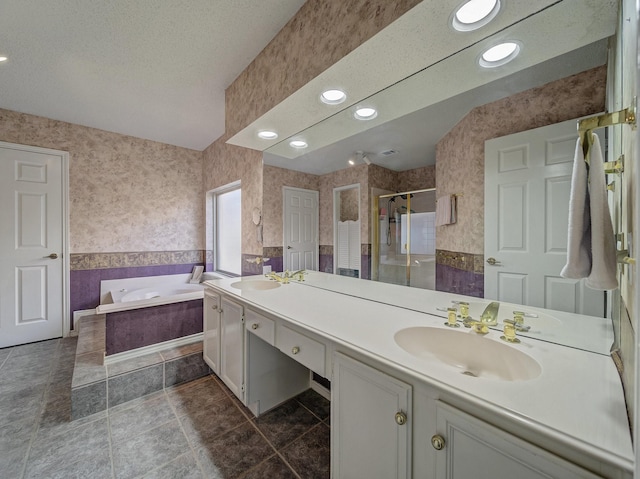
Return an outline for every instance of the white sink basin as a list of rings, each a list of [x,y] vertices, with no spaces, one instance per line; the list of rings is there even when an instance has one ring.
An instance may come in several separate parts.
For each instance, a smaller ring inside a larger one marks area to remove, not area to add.
[[[394,337],[397,344],[407,352],[417,357],[431,360],[435,359],[456,369],[461,373],[473,377],[495,379],[506,381],[520,381],[534,379],[540,375],[542,371],[540,364],[529,355],[513,347],[467,331],[459,331],[428,327],[412,327],[398,331]]]
[[[281,286],[281,284],[275,281],[265,280],[242,280],[230,284],[231,287],[242,290],[268,290],[277,288]]]

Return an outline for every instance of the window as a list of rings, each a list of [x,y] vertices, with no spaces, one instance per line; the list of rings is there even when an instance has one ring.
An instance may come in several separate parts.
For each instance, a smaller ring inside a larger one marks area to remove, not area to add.
[[[241,188],[237,183],[214,191],[214,269],[223,273],[241,275],[241,245],[242,241],[241,234]]]

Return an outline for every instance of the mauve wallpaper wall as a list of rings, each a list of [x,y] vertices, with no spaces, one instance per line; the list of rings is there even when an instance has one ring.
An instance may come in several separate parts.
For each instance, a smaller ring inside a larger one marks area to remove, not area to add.
[[[204,150],[204,190],[208,191],[239,179],[242,184],[242,228],[252,228],[251,213],[254,207],[263,207],[262,153],[226,144],[229,138],[350,52],[420,2],[420,0],[400,0],[392,2],[381,0],[309,0],[226,90],[225,104],[226,133]],[[263,255],[262,245],[255,234],[243,235],[242,252],[248,257]],[[277,227],[268,226],[266,241],[271,244],[277,236]],[[322,236],[324,207],[320,209],[321,236],[320,245],[324,244]],[[247,267],[247,273],[254,272],[252,267]],[[362,240],[368,238],[368,230]]]
[[[0,109],[0,141],[50,148],[69,152],[70,246],[71,253],[191,250],[203,249],[202,153],[197,151],[36,116]]]
[[[232,136],[304,85],[419,3],[421,0],[326,0],[308,0],[266,47],[226,90],[226,132]]]
[[[522,92],[492,103],[475,108],[458,123],[437,145],[436,162],[437,195],[464,193],[463,197],[458,198],[458,222],[454,225],[437,227],[436,249],[477,254],[484,254],[484,144],[486,140],[536,128],[595,113],[605,111],[606,67],[602,66]]]

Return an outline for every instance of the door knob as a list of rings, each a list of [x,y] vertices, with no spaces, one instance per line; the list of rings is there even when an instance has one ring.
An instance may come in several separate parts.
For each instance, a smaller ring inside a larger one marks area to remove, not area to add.
[[[490,257],[485,261],[490,265],[496,265],[501,264],[501,262],[492,257]]]
[[[292,249],[292,246],[288,245],[287,248],[288,249]]]
[[[440,435],[434,435],[431,439],[432,446],[437,450],[441,450],[445,447],[445,442],[444,438]]]
[[[52,259],[56,259],[58,258],[58,254],[56,253],[51,253],[50,255],[43,257],[45,258]]]

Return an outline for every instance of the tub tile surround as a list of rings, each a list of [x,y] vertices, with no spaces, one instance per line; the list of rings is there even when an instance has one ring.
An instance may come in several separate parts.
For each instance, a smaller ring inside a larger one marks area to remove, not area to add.
[[[436,249],[436,290],[458,294],[483,298],[484,296],[484,255],[442,250]]]
[[[175,385],[193,380],[209,374],[210,370],[202,358],[202,343],[198,342],[104,365],[105,341],[97,339],[105,332],[107,321],[104,314],[82,318],[76,349],[75,363],[71,384],[72,418],[78,419]],[[202,325],[200,310],[200,330]]]
[[[329,411],[328,401],[309,390],[279,407],[282,411],[297,410],[304,406],[308,412],[300,424],[295,424],[276,408],[271,416],[283,422],[270,421],[271,429],[286,430],[290,425],[295,431],[284,444],[268,440],[251,414],[232,399],[232,394],[213,374],[153,393],[79,419],[71,420],[73,359],[76,353],[77,338],[65,338],[0,350],[0,476],[10,478],[113,478],[150,477],[203,479],[214,477],[263,478],[329,478],[329,439],[323,411]],[[38,375],[27,374],[32,368],[31,363],[38,363]]]
[[[75,253],[70,255],[70,309],[73,315],[74,311],[93,309],[100,304],[100,281],[105,280],[190,273],[195,266],[204,265],[207,257],[205,250],[181,250],[175,251],[113,252],[109,253]],[[74,327],[72,318],[72,329]]]
[[[75,253],[70,255],[70,264],[71,270],[85,270],[118,268],[129,268],[162,265],[197,264],[203,264],[205,257],[205,250],[184,250],[182,251],[154,251],[132,252],[88,253]]]
[[[203,302],[202,298],[194,300],[116,312],[106,313],[106,352],[107,356],[195,334],[202,332]]]

